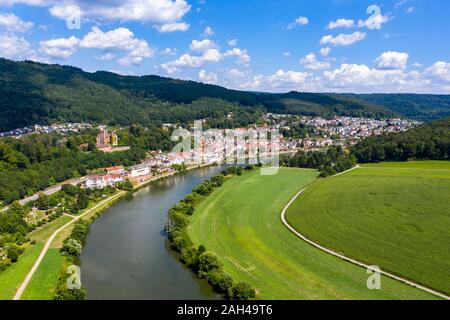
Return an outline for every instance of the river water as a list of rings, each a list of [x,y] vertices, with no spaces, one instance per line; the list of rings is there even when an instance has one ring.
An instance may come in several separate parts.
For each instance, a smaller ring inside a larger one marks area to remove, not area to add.
[[[193,170],[181,175],[173,176],[155,182],[109,208],[91,226],[87,241],[80,258],[81,270],[81,280],[88,293],[88,299],[221,299],[205,281],[197,279],[194,274],[179,261],[177,256],[170,248],[164,232],[164,227],[168,210],[182,199],[197,185],[221,171],[224,167],[212,167]]]

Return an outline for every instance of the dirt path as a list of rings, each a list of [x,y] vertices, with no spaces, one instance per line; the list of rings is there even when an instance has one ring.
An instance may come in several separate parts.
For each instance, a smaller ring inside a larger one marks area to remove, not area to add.
[[[55,238],[58,234],[60,232],[69,226],[82,218],[92,212],[106,203],[115,199],[123,195],[126,192],[122,191],[102,201],[82,214],[73,218],[73,219],[60,228],[54,232],[46,242],[45,245],[36,261],[24,280],[18,289],[13,299],[14,300],[19,300],[32,278],[46,254],[51,244]]]
[[[287,210],[290,206],[303,192],[309,188],[313,184],[311,184],[298,192],[290,201],[284,208],[281,213],[281,219],[284,225],[293,233],[298,237],[309,244],[325,252],[348,262],[366,269],[372,267],[368,265],[343,255],[325,247],[309,239],[298,231],[288,223],[285,217]],[[382,270],[379,272],[383,275],[411,286],[431,294],[450,301],[450,296],[441,293],[401,277],[395,275],[391,273]],[[338,176],[353,170],[360,168],[358,166],[351,169],[336,175],[330,178]]]

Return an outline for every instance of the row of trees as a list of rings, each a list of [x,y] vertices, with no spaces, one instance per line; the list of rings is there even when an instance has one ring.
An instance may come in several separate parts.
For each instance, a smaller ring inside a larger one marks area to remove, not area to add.
[[[191,194],[187,195],[185,199],[169,210],[169,215],[166,228],[171,245],[174,250],[180,253],[180,260],[191,269],[200,278],[206,279],[213,287],[218,292],[224,294],[227,298],[237,300],[246,300],[254,298],[256,294],[249,284],[245,283],[235,283],[232,277],[224,271],[222,262],[218,256],[212,252],[208,252],[204,246],[195,247],[190,238],[187,229],[189,225],[189,216],[195,213],[195,208],[209,195],[217,188],[221,187],[225,180],[225,176],[229,177],[232,174],[242,174],[242,168],[230,168],[221,174],[213,177],[194,188]],[[246,169],[251,170],[252,166]]]
[[[282,155],[280,158],[280,163],[282,166],[293,167],[317,169],[322,172],[320,177],[324,177],[348,170],[356,165],[356,159],[354,155],[348,154],[339,146],[332,146],[326,151],[311,151],[307,152],[303,151],[299,151],[294,155]]]

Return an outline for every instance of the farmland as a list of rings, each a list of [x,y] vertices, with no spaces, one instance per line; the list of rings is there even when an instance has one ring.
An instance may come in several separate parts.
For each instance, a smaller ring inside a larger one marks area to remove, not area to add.
[[[202,203],[193,215],[189,232],[192,239],[196,245],[204,244],[207,249],[218,254],[224,264],[224,269],[237,281],[245,281],[257,290],[257,298],[262,299],[429,299],[434,297],[386,277],[382,279],[382,290],[369,290],[366,286],[367,274],[365,270],[319,250],[311,246],[295,236],[281,223],[280,214],[283,208],[298,191],[316,180],[317,171],[283,168],[275,176],[262,176],[255,172],[245,174],[234,178],[215,191]]]
[[[448,294],[450,290],[450,240],[448,236],[450,225],[450,162],[424,161],[425,162],[387,163],[365,165],[343,175],[322,180],[310,186],[290,207],[287,212],[287,221],[301,233],[310,239],[328,248],[366,263],[378,265],[385,270]]]

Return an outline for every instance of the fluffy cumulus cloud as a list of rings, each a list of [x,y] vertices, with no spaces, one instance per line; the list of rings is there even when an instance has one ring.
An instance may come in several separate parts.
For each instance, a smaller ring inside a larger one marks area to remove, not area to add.
[[[328,24],[327,29],[331,29],[329,30],[340,28],[350,28],[355,26],[355,21],[350,19],[346,19],[342,18],[335,21],[332,21]]]
[[[423,73],[415,71],[408,72],[404,70],[400,69],[382,70],[369,67],[365,65],[351,64],[342,64],[338,69],[330,71],[325,71],[322,81],[322,87],[326,90],[341,92],[410,92],[444,92],[450,89],[437,81],[434,81],[430,78],[435,76],[431,70],[436,64]]]
[[[237,62],[243,64],[247,64],[250,62],[251,58],[246,49],[235,48],[231,48],[233,49],[228,50],[224,53],[224,57],[235,57],[237,58]]]
[[[224,52],[221,52],[217,44],[213,41],[209,39],[204,39],[202,40],[193,40],[189,47],[189,51],[178,58],[174,60],[161,64],[161,68],[168,74],[172,74],[179,71],[184,68],[196,68],[201,67],[206,63],[216,63],[221,61],[226,58],[234,57],[238,60],[236,62],[247,66],[251,59],[246,49],[234,48],[228,50]]]
[[[11,59],[23,59],[27,58],[23,55],[30,50],[31,46],[24,38],[13,35],[0,35],[0,53],[1,57]]]
[[[376,64],[378,69],[386,70],[399,69],[405,69],[407,65],[408,57],[409,59],[409,54],[401,52],[392,51],[388,51],[381,54],[375,61]]]
[[[203,39],[205,40],[193,40],[190,45],[190,50],[194,52],[200,53],[204,53],[206,51],[210,49],[215,49],[218,47],[216,43],[214,41],[207,39]]]
[[[292,23],[290,23],[287,27],[288,30],[290,30],[296,27],[297,26],[303,26],[309,24],[309,19],[308,17],[300,16]]]
[[[358,23],[358,27],[362,28],[366,28],[370,30],[379,29],[381,29],[383,24],[389,22],[390,18],[388,15],[383,15],[380,13],[376,14],[372,14],[368,19],[364,20],[359,20]],[[372,12],[369,9],[368,12]]]
[[[72,16],[75,11],[79,12],[83,19],[103,21],[136,21],[153,23],[156,29],[161,32],[184,31],[188,29],[189,25],[180,21],[190,11],[191,7],[186,0],[128,0],[116,1],[118,0],[106,1],[70,0],[61,1],[59,0],[0,0],[0,4],[12,5],[17,3],[38,6],[49,7],[49,12],[54,16],[61,19],[66,19]]]
[[[433,65],[425,70],[426,75],[431,77],[438,81],[439,82],[446,84],[449,88],[450,90],[450,63],[444,62],[445,61],[441,61],[437,62]]]
[[[301,58],[300,62],[305,68],[313,70],[318,70],[329,69],[330,67],[330,63],[325,61],[318,61],[316,55],[312,53],[307,55],[302,59]]]
[[[144,58],[150,58],[154,56],[154,51],[145,40],[135,38],[133,32],[126,28],[118,28],[110,31],[104,32],[98,27],[93,27],[81,40],[73,36],[66,38],[62,38],[40,41],[40,47],[39,51],[43,54],[51,58],[66,59],[73,55],[79,48],[83,48],[98,49],[102,51],[102,54],[94,56],[96,59],[110,61],[120,54],[123,55],[117,58],[117,63],[127,66],[140,64]]]
[[[223,59],[221,53],[216,49],[211,49],[200,55],[184,54],[176,60],[170,61],[161,65],[161,66],[167,73],[172,74],[179,71],[182,68],[190,67],[191,68],[196,68],[201,66],[208,62],[218,62]]]
[[[215,73],[209,73],[204,70],[200,70],[198,74],[198,80],[201,82],[211,84],[217,84],[218,80],[218,75]]]
[[[64,38],[52,39],[40,42],[40,51],[44,54],[50,57],[55,58],[66,59],[70,57],[77,49],[79,41],[76,37],[73,36],[69,38]]]
[[[321,46],[322,45],[328,45],[330,44],[336,46],[347,46],[363,40],[366,38],[367,34],[363,32],[355,31],[357,32],[355,32],[351,34],[340,34],[336,36],[328,35],[324,36],[320,41]]]
[[[28,21],[24,21],[13,13],[9,13],[1,14],[0,12],[0,27],[5,29],[10,32],[15,32],[22,33],[26,32],[31,29],[34,25],[33,22]]]
[[[125,55],[117,60],[119,63],[126,66],[139,64],[144,58],[150,58],[154,56],[154,51],[145,40],[135,38],[133,32],[126,28],[121,27],[107,32],[104,32],[97,27],[93,27],[91,31],[80,40],[79,46],[83,48],[90,48],[101,49],[106,53],[123,52]]]

